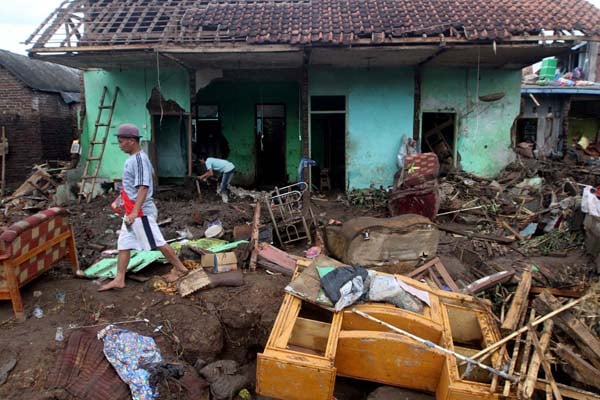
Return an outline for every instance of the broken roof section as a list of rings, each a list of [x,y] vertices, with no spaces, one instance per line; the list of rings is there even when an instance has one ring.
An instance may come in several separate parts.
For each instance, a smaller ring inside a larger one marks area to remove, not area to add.
[[[67,103],[79,101],[80,83],[80,78],[81,72],[76,69],[60,65],[34,59],[4,50],[0,50],[0,66],[4,67],[12,74],[29,87],[34,90],[49,92],[60,93]]]
[[[415,39],[421,42],[428,37],[438,38],[442,36],[448,41],[510,41],[535,40],[549,30],[554,36],[567,38],[579,35],[598,38],[600,34],[600,10],[587,2],[579,0],[495,0],[427,1],[388,0],[263,0],[67,0],[38,28],[28,41],[36,49],[51,47],[96,46],[158,43],[185,44],[244,42],[251,44],[325,44],[329,45],[407,43]]]

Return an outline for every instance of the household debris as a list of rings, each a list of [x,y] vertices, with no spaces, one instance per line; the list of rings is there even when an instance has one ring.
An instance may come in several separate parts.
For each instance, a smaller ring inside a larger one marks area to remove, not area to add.
[[[356,265],[369,266],[396,265],[405,272],[411,270],[421,261],[435,256],[437,250],[439,235],[437,228],[430,220],[423,216],[412,214],[406,214],[390,218],[359,217],[348,220],[342,225],[329,225],[325,227],[325,236],[327,249],[332,256],[350,265]]]

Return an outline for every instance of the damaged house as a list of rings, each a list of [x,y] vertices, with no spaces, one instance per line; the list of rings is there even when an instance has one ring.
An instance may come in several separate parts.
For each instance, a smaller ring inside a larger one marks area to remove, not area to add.
[[[79,107],[80,84],[81,72],[75,69],[56,64],[33,59],[0,49],[0,124],[8,143],[4,175],[7,187],[17,187],[30,174],[34,165],[51,160],[69,161],[71,141],[77,136],[77,114]]]
[[[548,63],[548,67],[541,66],[537,74],[525,74],[522,87],[522,112],[515,126],[514,140],[521,149],[520,153],[526,156],[535,156],[542,159],[555,156],[560,157],[564,155],[575,158],[579,162],[584,162],[582,155],[570,152],[574,145],[584,138],[580,145],[588,156],[597,156],[600,152],[594,148],[587,149],[587,144],[594,144],[599,140],[600,126],[600,83],[596,83],[600,69],[600,47],[598,42],[583,42],[577,44],[565,53],[556,58],[544,60],[540,64]],[[532,144],[535,148],[535,153],[527,155]]]
[[[462,2],[293,0],[285,1],[126,0],[73,0],[64,2],[28,39],[32,56],[83,69],[86,113],[82,153],[88,157],[83,179],[119,179],[124,158],[113,135],[119,123],[132,122],[140,127],[145,148],[152,158],[160,181],[177,180],[196,173],[195,159],[202,150],[230,160],[237,166],[234,184],[272,186],[298,180],[298,166],[304,156],[316,161],[312,180],[318,179],[317,171],[326,171],[332,188],[343,189],[390,186],[396,169],[396,156],[403,136],[416,138],[423,151],[435,151],[446,168],[456,167],[481,176],[493,176],[515,158],[511,142],[511,128],[520,111],[521,68],[542,58],[569,52],[576,42],[599,39],[600,11],[584,1]]]

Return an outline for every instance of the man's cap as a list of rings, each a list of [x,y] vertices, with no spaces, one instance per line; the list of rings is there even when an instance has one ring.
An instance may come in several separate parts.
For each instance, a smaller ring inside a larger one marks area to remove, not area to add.
[[[119,125],[118,131],[116,135],[117,137],[130,138],[139,138],[140,136],[139,131],[136,125],[127,123],[120,126]]]

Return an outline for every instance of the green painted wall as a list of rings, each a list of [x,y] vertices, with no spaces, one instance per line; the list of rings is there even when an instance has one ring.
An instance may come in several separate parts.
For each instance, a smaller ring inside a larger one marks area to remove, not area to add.
[[[569,117],[568,134],[568,144],[569,146],[577,140],[581,135],[586,136],[592,142],[596,140],[596,136],[600,129],[600,122],[598,119],[591,117]]]
[[[367,188],[371,185],[387,187],[393,183],[393,177],[396,171],[396,156],[403,135],[412,135],[414,105],[413,100],[414,85],[413,71],[409,68],[388,69],[384,68],[354,69],[335,69],[314,68],[309,71],[309,96],[346,96],[347,106],[346,125],[346,187],[350,189],[355,188]]]
[[[423,71],[421,89],[421,112],[431,112],[458,113],[458,130],[457,150],[460,156],[460,166],[467,172],[486,177],[493,177],[514,159],[514,153],[511,149],[511,127],[519,112],[521,71],[479,70],[479,83],[477,69],[439,68],[428,68]],[[478,96],[485,95],[504,91],[505,95],[501,100],[491,102],[480,102]]]
[[[84,71],[86,114],[86,118],[82,138],[82,156],[87,157],[90,139],[93,134],[103,88],[107,86],[109,91],[105,103],[114,96],[115,88],[120,88],[103,157],[98,176],[110,179],[120,178],[122,174],[122,167],[127,155],[119,149],[115,134],[118,126],[124,123],[133,123],[137,125],[144,141],[151,141],[151,117],[146,105],[150,98],[153,88],[160,88],[163,99],[175,101],[184,110],[189,113],[190,107],[189,80],[187,71],[183,69],[165,68],[160,70],[160,77],[155,68],[143,70],[119,71],[96,70]],[[108,110],[104,110],[101,122],[107,120]]]
[[[301,142],[299,138],[298,99],[298,86],[296,82],[274,82],[263,83],[238,81],[234,82],[214,82],[198,92],[198,104],[217,104],[220,109],[222,133],[229,142],[230,152],[228,159],[236,165],[235,183],[248,185],[254,183],[256,166],[255,129],[255,109],[257,104],[285,104],[286,110],[286,172],[291,182],[295,182],[297,178],[297,169],[301,156]]]

